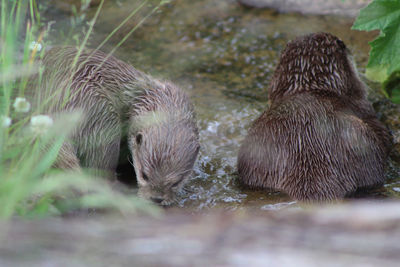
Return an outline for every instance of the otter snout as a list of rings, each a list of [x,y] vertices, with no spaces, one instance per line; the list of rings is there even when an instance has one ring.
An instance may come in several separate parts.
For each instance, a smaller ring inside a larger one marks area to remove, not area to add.
[[[161,188],[153,188],[153,187],[149,185],[145,185],[143,186],[139,186],[139,188],[138,195],[143,198],[148,200],[156,204],[163,206],[168,206],[176,202],[177,194],[178,193],[166,188],[159,189]]]
[[[157,204],[161,204],[164,200],[164,198],[162,197],[150,197],[150,200]]]

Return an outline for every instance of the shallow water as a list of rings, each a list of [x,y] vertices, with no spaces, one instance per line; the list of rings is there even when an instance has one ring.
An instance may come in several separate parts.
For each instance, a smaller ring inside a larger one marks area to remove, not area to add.
[[[237,182],[235,173],[238,148],[247,131],[249,125],[267,105],[267,95],[266,90],[281,50],[287,41],[298,35],[320,31],[330,32],[340,37],[353,52],[355,59],[359,66],[364,66],[368,57],[368,41],[373,40],[374,34],[351,31],[352,19],[329,16],[308,16],[296,14],[279,14],[271,10],[248,9],[240,6],[233,0],[204,0],[192,1],[176,0],[164,7],[144,23],[116,52],[116,56],[157,77],[165,78],[173,81],[189,92],[196,107],[202,147],[193,177],[188,185],[189,194],[179,202],[179,206],[194,210],[205,210],[217,206],[229,209],[253,208],[266,210],[296,207],[296,203],[292,201],[284,194],[275,192],[250,191],[240,187]],[[141,2],[136,0],[107,1],[100,16],[90,43],[90,47],[95,47]],[[386,187],[367,193],[361,193],[356,196],[365,198],[400,197],[400,167],[391,161]],[[55,20],[53,39],[54,44],[62,42],[64,33],[69,31],[69,13],[59,7],[48,9],[47,17]],[[115,35],[101,50],[108,51],[117,44],[146,13],[151,8],[146,6],[146,11],[141,12]],[[88,10],[89,17],[93,16],[95,7]]]

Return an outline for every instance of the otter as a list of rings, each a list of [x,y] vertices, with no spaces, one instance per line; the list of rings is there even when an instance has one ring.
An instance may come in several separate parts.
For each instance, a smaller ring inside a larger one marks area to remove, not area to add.
[[[246,186],[283,191],[296,200],[309,202],[330,201],[345,197],[359,188],[378,186],[384,182],[384,168],[391,142],[389,132],[378,119],[371,105],[366,98],[366,86],[360,79],[348,50],[341,40],[329,33],[315,33],[290,41],[282,53],[268,89],[270,106],[251,126],[239,150],[237,166],[240,181]]]
[[[56,116],[60,112],[79,110],[83,111],[83,118],[68,140],[62,146],[55,167],[78,169],[82,167],[97,170],[96,174],[107,175],[112,182],[117,178],[116,169],[120,152],[121,138],[126,136],[132,158],[139,189],[138,195],[162,205],[172,204],[192,171],[199,149],[199,135],[193,106],[185,92],[171,82],[158,80],[136,69],[130,65],[114,57],[97,50],[91,51],[84,51],[78,55],[77,49],[70,47],[55,47],[46,53],[42,61],[44,70],[35,94],[42,111]]]

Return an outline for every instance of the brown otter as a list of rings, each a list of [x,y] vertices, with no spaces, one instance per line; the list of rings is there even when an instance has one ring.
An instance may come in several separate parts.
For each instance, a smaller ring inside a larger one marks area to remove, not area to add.
[[[383,124],[378,120],[372,107],[366,98],[366,86],[360,80],[344,43],[336,37],[327,33],[315,33],[294,40],[288,43],[282,54],[269,88],[270,107],[253,123],[239,151],[238,160],[239,179],[247,186],[281,190],[289,194],[292,198],[304,201],[316,201],[331,200],[343,197],[359,188],[382,184],[384,180],[384,165],[389,152],[390,136]]]
[[[43,59],[44,70],[41,81],[36,93],[44,112],[55,114],[62,111],[83,110],[84,117],[69,141],[62,146],[56,166],[63,168],[77,168],[82,167],[105,171],[114,178],[119,156],[121,139],[125,128],[139,187],[139,195],[163,205],[171,204],[190,174],[199,150],[199,140],[193,107],[186,93],[170,82],[163,82],[141,72],[121,61],[100,51],[83,51],[77,58],[77,49],[70,47],[52,48]]]

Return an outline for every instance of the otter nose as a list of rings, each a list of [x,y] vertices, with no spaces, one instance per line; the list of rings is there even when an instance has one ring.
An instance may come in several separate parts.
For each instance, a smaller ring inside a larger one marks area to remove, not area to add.
[[[151,197],[150,199],[155,203],[160,204],[164,199],[165,198],[159,197]]]

